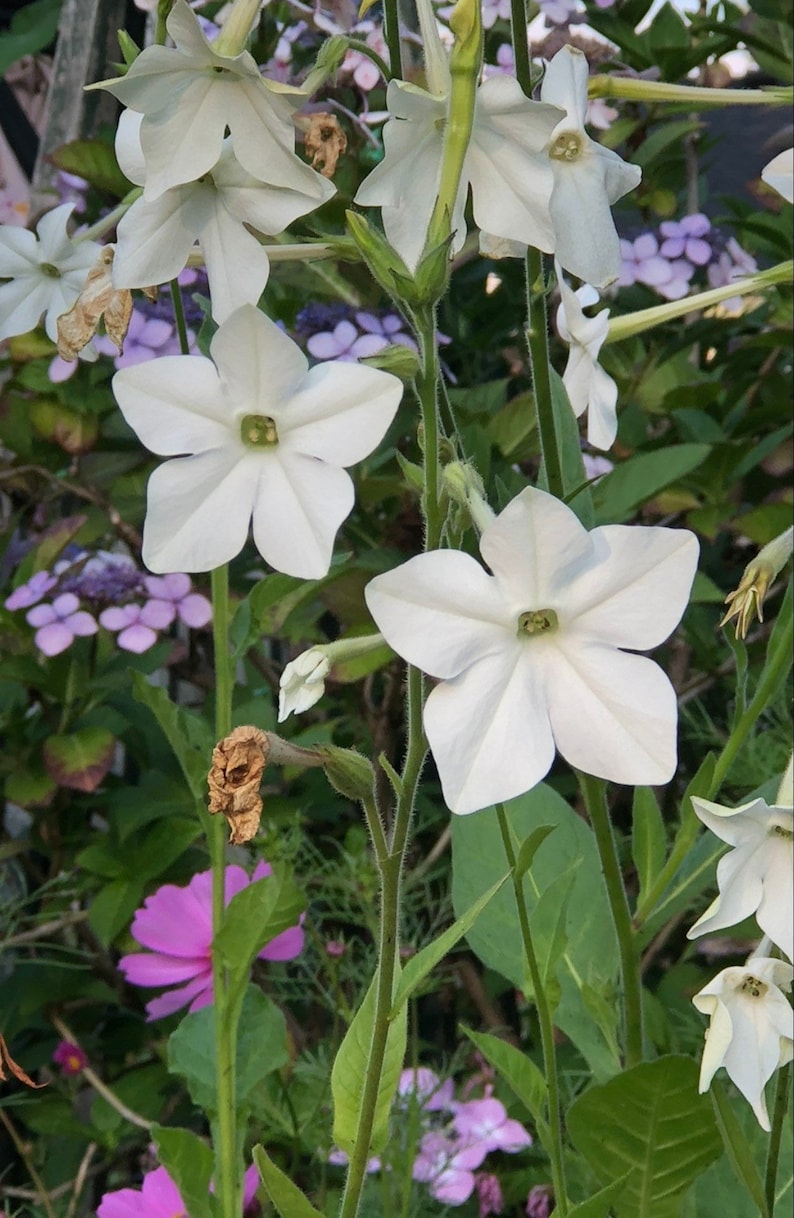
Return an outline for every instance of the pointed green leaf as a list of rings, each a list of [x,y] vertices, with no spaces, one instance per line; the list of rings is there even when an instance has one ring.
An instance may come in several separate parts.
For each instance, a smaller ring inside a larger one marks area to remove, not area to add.
[[[323,1214],[312,1205],[301,1191],[269,1157],[261,1145],[253,1147],[253,1159],[269,1197],[281,1218],[324,1218]]]
[[[552,825],[541,825],[536,828],[525,838],[520,847],[516,858],[515,877],[517,881],[522,879],[531,866],[537,852],[539,848],[545,840],[554,830],[558,826]]]
[[[145,675],[135,672],[132,679],[134,699],[148,708],[156,718],[181,768],[190,790],[196,800],[204,803],[207,798],[207,775],[211,762],[211,755],[215,740],[207,723],[198,716],[175,706],[164,689],[150,685]]]
[[[667,837],[665,827],[654,791],[648,787],[636,787],[634,795],[632,817],[632,856],[637,872],[639,884],[637,903],[641,903],[664,864],[666,855]]]
[[[586,1200],[568,1210],[568,1218],[608,1218],[615,1202],[620,1196],[627,1182],[629,1172],[614,1181]]]
[[[763,1185],[752,1149],[742,1127],[719,1079],[714,1079],[710,1087],[710,1096],[718,1128],[721,1134],[726,1154],[738,1181],[745,1187],[751,1196],[762,1218],[770,1218]]]
[[[545,1146],[544,1133],[548,1131],[545,1118],[548,1091],[545,1079],[540,1069],[528,1056],[507,1042],[491,1034],[476,1032],[461,1025],[461,1031],[472,1041],[483,1056],[496,1070],[531,1114]]]
[[[190,1218],[212,1218],[213,1212],[209,1188],[213,1169],[213,1153],[209,1146],[190,1130],[152,1125],[151,1134],[157,1150],[160,1164],[165,1167],[176,1185]]]

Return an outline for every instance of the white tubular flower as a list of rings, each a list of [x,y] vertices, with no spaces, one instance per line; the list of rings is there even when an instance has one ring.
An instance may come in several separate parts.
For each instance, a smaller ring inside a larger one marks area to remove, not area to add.
[[[176,47],[149,46],[138,56],[123,77],[94,85],[108,90],[126,106],[142,114],[141,140],[147,171],[145,198],[151,201],[173,186],[196,180],[218,164],[227,127],[234,142],[235,155],[247,171],[259,180],[298,191],[305,190],[304,165],[294,153],[294,133],[289,102],[266,83],[250,53],[245,50],[235,55],[220,54],[208,41],[187,0],[176,0],[165,25]]]
[[[668,782],[676,767],[676,695],[666,676],[652,660],[620,649],[639,651],[658,646],[675,628],[686,606],[699,548],[695,536],[686,530],[636,526],[603,526],[588,533],[570,509],[547,493],[529,487],[516,497],[481,534],[480,550],[492,576],[471,556],[451,549],[428,552],[369,582],[365,595],[374,620],[395,652],[440,681],[426,702],[424,721],[448,806],[456,813],[468,813],[528,791],[546,776],[557,748],[571,764],[591,774],[622,783],[648,785]]]
[[[702,1013],[711,1016],[700,1071],[699,1091],[703,1094],[708,1088],[717,1070],[723,1065],[734,1083],[750,1104],[761,1127],[767,1131],[771,1129],[763,1090],[774,1072],[791,1061],[794,1038],[794,1012],[783,991],[790,991],[793,971],[791,965],[776,959],[765,957],[751,957],[744,966],[724,969],[692,999],[694,1005]]]
[[[57,318],[68,311],[77,299],[84,285],[89,272],[97,260],[102,247],[90,240],[75,242],[67,233],[67,223],[75,205],[64,204],[43,215],[37,226],[37,234],[15,226],[0,226],[0,278],[10,280],[0,285],[0,340],[27,333],[36,326],[44,313],[46,334],[54,342],[58,342]]]
[[[153,573],[207,571],[231,560],[244,546],[252,516],[254,544],[274,569],[301,578],[321,578],[329,569],[335,533],[354,505],[353,483],[344,468],[357,463],[374,450],[393,419],[402,394],[402,383],[390,374],[359,365],[329,361],[309,370],[307,359],[294,342],[253,306],[243,305],[218,329],[210,345],[212,359],[195,356],[165,357],[117,372],[112,386],[125,419],[151,451],[169,458],[150,477],[143,540],[143,560]]]
[[[554,236],[554,252],[563,269],[598,288],[603,288],[617,278],[621,263],[619,240],[610,209],[612,204],[638,185],[641,179],[641,168],[626,163],[613,151],[591,139],[586,132],[588,64],[583,52],[570,45],[564,45],[548,64],[541,88],[541,100],[565,109],[566,114],[552,133],[547,152],[553,173],[550,207]]]
[[[788,203],[794,203],[794,149],[787,149],[780,153],[761,170],[761,179],[779,194]]]
[[[269,261],[266,250],[244,224],[264,234],[278,234],[299,216],[317,208],[335,193],[334,185],[296,158],[296,180],[303,182],[300,189],[262,182],[248,174],[235,157],[231,139],[225,139],[218,163],[199,180],[170,188],[152,201],[139,198],[120,221],[112,281],[118,287],[144,287],[174,279],[184,267],[195,241],[199,240],[207,269],[214,319],[220,324],[241,304],[256,304],[269,277]],[[119,165],[130,180],[143,186],[147,179],[140,139],[142,116],[128,110],[121,117],[115,141]]]
[[[588,410],[587,437],[590,444],[602,450],[608,450],[614,442],[617,432],[616,408],[618,392],[616,383],[598,363],[598,355],[608,333],[609,323],[609,309],[603,309],[594,318],[584,315],[583,307],[598,302],[598,294],[589,283],[575,291],[567,284],[558,262],[556,268],[561,301],[557,314],[557,325],[560,335],[570,347],[568,361],[562,378],[576,417]]]
[[[285,666],[279,681],[279,701],[278,722],[282,722],[291,714],[300,714],[314,706],[322,697],[325,687],[325,679],[330,671],[330,661],[322,646],[307,650]]]
[[[794,809],[790,806],[770,806],[761,798],[733,810],[700,798],[692,798],[692,805],[699,819],[718,837],[733,847],[717,864],[718,896],[688,932],[688,939],[733,926],[754,914],[762,932],[791,959],[794,952],[794,892],[792,878],[794,867]]]

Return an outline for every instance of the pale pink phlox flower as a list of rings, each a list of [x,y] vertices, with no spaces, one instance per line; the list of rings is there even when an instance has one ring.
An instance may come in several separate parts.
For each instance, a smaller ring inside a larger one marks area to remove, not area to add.
[[[423,1110],[427,1112],[450,1110],[454,1102],[454,1084],[451,1078],[441,1081],[434,1071],[427,1067],[420,1066],[415,1069],[409,1068],[402,1071],[398,1083],[398,1096],[405,1098],[414,1098]]]
[[[106,629],[112,632],[118,631],[116,642],[121,649],[137,654],[141,654],[149,649],[156,643],[159,631],[168,627],[173,620],[172,606],[161,601],[149,600],[142,606],[136,603],[130,603],[120,606],[111,606],[100,613],[99,622]]]
[[[170,614],[169,626],[177,617],[188,627],[199,628],[207,625],[212,618],[212,606],[209,600],[201,594],[192,591],[192,582],[186,573],[172,573],[164,576],[145,576],[144,581],[145,587],[150,596],[149,605],[156,605],[159,611]]]
[[[142,986],[177,986],[151,1001],[146,1006],[148,1020],[160,1019],[188,1005],[191,1012],[211,1004],[213,997],[212,964],[212,874],[208,871],[196,874],[185,888],[166,883],[144,901],[144,906],[136,912],[131,929],[132,936],[149,951],[123,956],[118,965],[129,983]],[[304,934],[299,924],[273,938],[258,954],[258,958],[271,961],[285,961],[295,958],[302,951]],[[256,867],[250,880],[244,869],[236,864],[228,864],[225,875],[225,896],[226,904],[252,881],[265,878],[272,872],[269,864],[262,860]]]
[[[9,611],[27,608],[38,603],[57,583],[57,577],[46,570],[42,570],[33,574],[28,581],[18,586],[5,600],[4,607]]]
[[[380,84],[385,84],[380,69],[367,55],[352,48],[347,53],[341,65],[341,71],[352,75],[353,82],[366,94]],[[354,27],[352,32],[360,35],[366,31],[365,43],[383,59],[388,60],[388,51],[381,27],[375,25],[371,22],[364,22]]]
[[[660,248],[660,253],[669,260],[684,257],[696,266],[703,266],[711,260],[712,250],[710,243],[703,239],[710,231],[711,224],[707,216],[701,213],[695,213],[684,217],[679,221],[664,220],[660,226],[660,232],[665,239]]]
[[[553,1194],[549,1186],[543,1185],[536,1185],[531,1188],[527,1199],[526,1212],[528,1218],[549,1218],[554,1205]]]
[[[503,1104],[492,1096],[483,1099],[464,1102],[457,1105],[453,1126],[463,1145],[477,1145],[484,1148],[485,1154],[497,1149],[512,1154],[532,1144],[531,1136],[519,1121],[509,1118]]]
[[[28,623],[36,629],[35,644],[47,657],[54,657],[68,648],[77,636],[83,637],[95,634],[98,629],[97,623],[91,614],[79,608],[80,602],[73,593],[65,593],[55,598],[51,604],[45,603],[39,604],[30,609],[26,616]]]
[[[593,98],[588,100],[585,123],[599,130],[608,130],[618,116],[618,110],[610,105],[602,98]]]
[[[322,361],[333,360],[344,362],[357,362],[360,357],[376,354],[387,345],[387,340],[382,334],[370,333],[361,334],[353,323],[347,320],[341,320],[332,331],[325,331],[312,335],[307,342],[307,348],[314,358]]]
[[[482,1143],[468,1146],[449,1139],[443,1132],[429,1131],[423,1136],[418,1153],[414,1161],[412,1175],[415,1180],[428,1184],[431,1195],[436,1199],[450,1205],[460,1205],[469,1199],[475,1188],[474,1170],[480,1166],[487,1153]]]
[[[620,247],[622,260],[620,272],[617,281],[618,286],[630,286],[637,282],[652,287],[668,282],[672,276],[669,262],[659,254],[659,244],[652,233],[644,233],[632,241],[620,239]]]

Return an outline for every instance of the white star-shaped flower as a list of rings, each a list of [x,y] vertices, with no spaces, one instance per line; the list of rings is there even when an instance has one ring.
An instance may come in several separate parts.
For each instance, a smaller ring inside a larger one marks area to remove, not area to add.
[[[331,663],[322,645],[305,651],[285,666],[279,681],[279,700],[278,721],[282,722],[291,714],[300,714],[314,706],[324,694],[325,680],[330,671]]]
[[[745,966],[724,969],[691,1000],[697,1009],[711,1018],[701,1065],[699,1092],[706,1092],[719,1066],[724,1066],[729,1076],[751,1105],[760,1125],[767,1131],[771,1129],[763,1090],[775,1070],[791,1062],[794,1037],[794,1011],[782,990],[790,991],[794,969],[787,963],[767,956],[748,959]]]
[[[186,264],[195,240],[199,240],[207,269],[214,320],[222,323],[236,308],[245,303],[256,304],[270,276],[267,252],[245,224],[264,234],[277,234],[302,215],[318,207],[335,193],[334,185],[296,158],[296,178],[302,176],[302,189],[270,185],[251,176],[236,159],[230,138],[225,139],[218,163],[199,180],[170,188],[154,200],[138,199],[119,223],[112,281],[118,287],[145,287],[175,278]],[[143,186],[147,178],[140,142],[141,116],[127,110],[121,117],[116,138],[116,152],[120,166],[130,180]]]
[[[554,175],[550,209],[554,235],[554,253],[562,267],[570,273],[601,289],[617,278],[621,267],[620,245],[610,206],[640,183],[641,168],[624,162],[618,154],[590,138],[586,132],[588,64],[583,52],[567,44],[548,63],[541,87],[541,100],[566,110],[566,114],[552,133],[546,153]]]
[[[287,335],[253,306],[243,305],[217,330],[210,347],[212,359],[195,356],[166,357],[117,372],[112,386],[125,419],[151,451],[171,458],[154,471],[149,481],[142,559],[156,573],[206,571],[231,560],[244,546],[252,516],[254,544],[273,568],[300,578],[320,578],[328,572],[336,532],[353,507],[354,487],[345,469],[372,453],[393,419],[402,394],[402,383],[390,374],[359,365],[329,361],[309,370],[306,357]]]
[[[557,314],[557,325],[560,335],[570,348],[563,379],[571,405],[577,417],[588,410],[587,437],[590,444],[602,450],[608,450],[614,442],[617,432],[616,408],[618,392],[616,383],[598,363],[598,355],[608,333],[609,309],[603,309],[594,317],[587,317],[582,308],[598,302],[598,293],[587,283],[575,291],[567,284],[557,263],[557,278],[562,299]]]
[[[718,896],[688,932],[689,938],[731,927],[753,914],[762,930],[791,960],[794,953],[794,809],[789,806],[769,806],[764,799],[756,799],[733,810],[700,798],[693,798],[692,803],[697,816],[715,834],[733,847],[717,864]]]
[[[67,234],[67,223],[75,205],[63,204],[44,215],[39,221],[36,234],[16,226],[0,226],[0,278],[9,281],[0,285],[0,340],[26,333],[35,327],[44,313],[46,333],[53,342],[57,342],[57,318],[68,311],[79,296],[89,272],[97,260],[101,247],[91,240],[75,241]]]
[[[790,203],[794,203],[794,149],[786,149],[773,158],[761,171],[761,179],[773,189],[785,200]]]
[[[218,164],[227,127],[234,142],[235,154],[247,172],[264,182],[301,191],[304,165],[295,155],[290,103],[266,83],[248,50],[234,56],[219,54],[207,39],[187,0],[176,0],[165,25],[176,47],[151,46],[142,51],[123,77],[98,83],[126,106],[142,114],[141,140],[147,171],[145,197],[151,201],[173,186],[196,180]]]
[[[686,607],[699,549],[694,535],[685,530],[636,526],[602,526],[588,533],[570,509],[547,493],[529,487],[518,495],[482,533],[479,549],[491,575],[471,556],[451,549],[428,552],[369,582],[365,596],[374,620],[396,653],[441,681],[426,700],[424,723],[449,808],[463,814],[521,794],[536,785],[549,771],[556,747],[571,764],[591,774],[621,783],[649,785],[668,782],[676,767],[676,697],[668,678],[652,660],[629,652],[654,648],[672,632]]]

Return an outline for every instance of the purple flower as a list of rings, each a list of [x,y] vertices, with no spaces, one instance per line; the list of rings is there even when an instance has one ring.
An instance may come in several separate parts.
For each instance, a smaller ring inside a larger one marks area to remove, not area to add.
[[[567,24],[578,7],[577,0],[539,0],[540,11],[549,22],[559,25]]]
[[[314,334],[308,339],[307,347],[311,355],[318,360],[335,360],[343,362],[356,362],[360,357],[372,355],[383,349],[387,344],[388,340],[379,334],[366,333],[362,335],[350,321],[342,320],[332,330]]]
[[[656,292],[668,300],[675,300],[683,298],[688,293],[690,281],[696,269],[687,259],[675,259],[669,263],[670,275],[667,281],[654,285]]]
[[[162,1018],[189,1004],[190,1012],[211,1004],[213,995],[212,964],[212,874],[208,871],[195,875],[186,887],[165,884],[145,900],[143,907],[137,910],[131,928],[132,935],[149,952],[125,955],[118,964],[128,981],[135,985],[176,987],[149,1002],[146,1008],[149,1021]],[[299,955],[303,947],[303,929],[298,924],[277,935],[257,954],[261,960],[286,961]],[[269,863],[262,861],[256,867],[250,880],[243,868],[235,864],[227,865],[225,875],[225,896],[226,904],[252,881],[262,879],[271,874]]]
[[[75,1076],[80,1074],[87,1064],[87,1058],[82,1048],[66,1040],[61,1040],[53,1052],[52,1059],[60,1068],[63,1075],[68,1076]]]
[[[423,1136],[413,1167],[413,1179],[429,1184],[431,1196],[449,1205],[462,1205],[472,1194],[475,1187],[474,1169],[480,1166],[487,1152],[483,1149],[482,1145],[464,1146],[447,1138],[443,1133],[431,1131]]]
[[[76,636],[87,636],[95,634],[98,628],[96,621],[88,612],[79,610],[79,599],[73,593],[65,593],[55,598],[51,604],[38,604],[27,613],[26,618],[29,624],[36,628],[35,643],[39,650],[49,657],[56,656],[68,648]]]
[[[73,565],[76,569],[70,574],[67,569],[61,582],[62,590],[73,592],[84,599],[105,605],[121,601],[143,590],[143,574],[133,559],[127,555],[104,551],[99,551],[82,563],[78,559]]]
[[[670,265],[667,260],[659,255],[659,245],[652,233],[644,233],[632,241],[621,239],[620,244],[622,259],[621,268],[617,282],[618,286],[628,286],[639,283],[654,287],[667,282],[671,279]]]
[[[532,1138],[520,1122],[509,1118],[502,1103],[493,1097],[458,1104],[453,1123],[454,1129],[466,1146],[476,1145],[482,1148],[483,1156],[494,1149],[514,1153],[532,1144]]]
[[[554,1207],[554,1201],[553,1194],[549,1186],[535,1186],[531,1189],[527,1199],[526,1212],[528,1218],[548,1218]]]
[[[172,322],[158,317],[148,317],[136,308],[132,314],[124,346],[123,354],[119,355],[117,349],[110,339],[101,335],[95,338],[94,343],[99,353],[113,357],[114,366],[118,369],[135,365],[166,355],[180,354],[181,348]],[[190,331],[188,336],[192,346],[195,337]]]
[[[203,595],[192,591],[192,582],[187,574],[173,573],[161,577],[155,576],[145,576],[143,583],[151,598],[146,607],[153,606],[162,607],[163,612],[170,612],[169,624],[177,617],[186,625],[193,628],[199,628],[207,625],[212,618],[212,607],[210,601]]]
[[[384,344],[392,344],[403,345],[417,352],[418,348],[414,338],[404,330],[405,322],[396,314],[386,314],[381,318],[372,313],[364,311],[358,311],[355,315],[356,321],[361,328],[369,334],[379,336],[384,340]]]
[[[159,630],[167,628],[173,619],[172,607],[161,601],[148,601],[143,606],[133,603],[108,608],[102,611],[99,617],[100,624],[110,631],[118,631],[117,645],[124,650],[137,654],[141,654],[149,649],[156,643]]]
[[[57,578],[48,571],[43,570],[36,573],[25,583],[18,586],[4,602],[4,607],[10,611],[29,607],[38,603],[56,584]]]
[[[186,1207],[174,1182],[164,1167],[159,1167],[144,1176],[141,1189],[124,1188],[104,1194],[96,1212],[98,1218],[187,1218]],[[259,1176],[256,1167],[252,1166],[245,1172],[243,1192],[243,1209],[245,1214],[250,1213],[259,1183]]]
[[[663,221],[660,226],[660,232],[665,239],[660,248],[661,255],[670,259],[685,257],[696,266],[704,266],[712,257],[712,246],[702,238],[711,230],[711,223],[703,213],[696,213],[685,217],[680,221]]]
[[[398,1094],[402,1097],[414,1097],[424,1111],[431,1112],[451,1109],[453,1102],[454,1085],[451,1077],[442,1081],[430,1068],[420,1066],[414,1070],[410,1068],[402,1071],[398,1084]]]
[[[475,1178],[475,1184],[479,1202],[479,1218],[486,1218],[490,1215],[503,1213],[504,1201],[499,1180],[493,1173],[478,1173]]]

